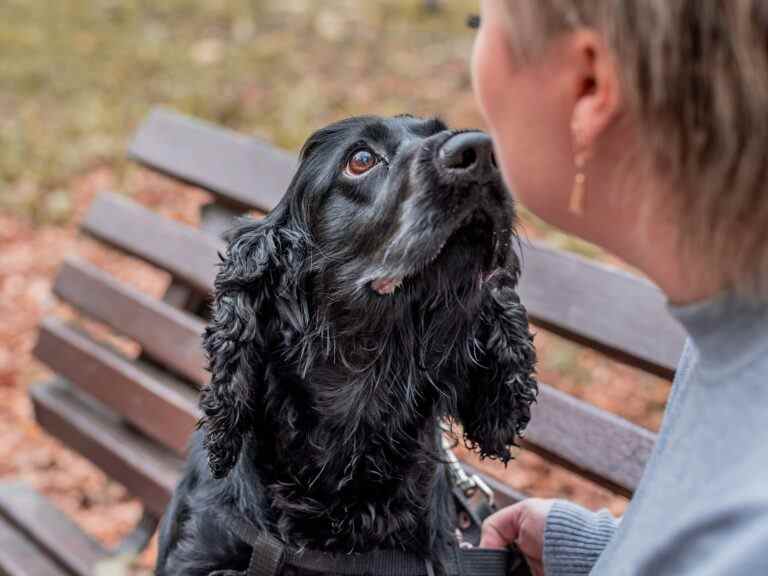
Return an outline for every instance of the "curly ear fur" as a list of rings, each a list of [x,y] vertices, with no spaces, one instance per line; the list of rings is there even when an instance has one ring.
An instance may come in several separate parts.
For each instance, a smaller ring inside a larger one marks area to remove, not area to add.
[[[509,446],[514,445],[530,420],[530,406],[536,399],[538,387],[535,377],[536,354],[533,344],[533,336],[529,331],[527,313],[514,288],[516,282],[512,272],[502,271],[493,276],[485,287],[479,317],[472,344],[475,349],[475,366],[470,371],[469,378],[458,398],[457,415],[463,426],[465,442],[472,448],[479,449],[482,458],[497,458],[506,463],[511,458]]]
[[[225,477],[236,463],[245,437],[259,416],[256,409],[259,404],[260,384],[264,379],[269,351],[270,324],[275,316],[274,300],[281,287],[281,280],[293,248],[276,223],[280,214],[274,213],[261,221],[245,221],[232,234],[226,254],[222,259],[216,280],[211,321],[203,336],[203,345],[208,357],[211,376],[210,382],[201,392],[200,406],[203,413],[201,424],[205,432],[204,444],[208,452],[209,466],[213,477],[218,478]]]

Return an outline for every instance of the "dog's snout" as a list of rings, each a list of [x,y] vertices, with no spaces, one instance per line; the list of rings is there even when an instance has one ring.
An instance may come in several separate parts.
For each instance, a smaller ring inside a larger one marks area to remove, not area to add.
[[[482,177],[496,171],[496,164],[493,152],[492,142],[489,136],[482,132],[474,131],[459,133],[451,137],[443,143],[438,154],[438,160],[442,168],[458,175],[465,175],[469,177]]]

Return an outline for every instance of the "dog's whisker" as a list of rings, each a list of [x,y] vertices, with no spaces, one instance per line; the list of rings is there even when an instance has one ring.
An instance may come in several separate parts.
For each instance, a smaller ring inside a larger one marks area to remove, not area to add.
[[[322,466],[313,480],[309,483],[308,488],[311,489],[313,488],[315,484],[323,474],[325,471],[328,464],[327,460]]]

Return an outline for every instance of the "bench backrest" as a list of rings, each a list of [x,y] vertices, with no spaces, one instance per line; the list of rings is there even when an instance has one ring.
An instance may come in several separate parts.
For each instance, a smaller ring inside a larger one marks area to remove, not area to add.
[[[132,359],[72,323],[49,317],[43,321],[35,354],[60,376],[53,384],[36,389],[32,394],[38,420],[50,432],[90,459],[142,500],[150,512],[160,515],[173,489],[186,445],[197,419],[196,389],[207,380],[199,338],[205,322],[200,314],[212,288],[218,253],[224,247],[220,236],[235,215],[254,210],[267,212],[279,201],[295,169],[295,157],[252,138],[164,110],[154,110],[140,128],[130,148],[130,157],[154,170],[210,191],[215,201],[203,209],[200,230],[165,218],[120,195],[105,193],[96,198],[82,225],[84,233],[168,272],[174,280],[164,300],[149,297],[80,259],[67,260],[55,282],[55,294],[88,318],[96,320],[141,346],[141,356]],[[524,271],[520,292],[534,323],[665,378],[671,375],[683,345],[683,333],[666,313],[663,296],[652,285],[629,274],[533,243],[523,245]],[[633,493],[655,439],[652,433],[544,384],[524,446],[621,494]],[[503,504],[521,495],[499,482],[491,482]]]

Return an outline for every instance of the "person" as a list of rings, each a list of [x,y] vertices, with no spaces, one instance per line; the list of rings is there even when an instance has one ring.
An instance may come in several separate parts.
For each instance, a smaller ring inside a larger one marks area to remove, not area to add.
[[[494,142],[498,162],[508,186],[525,206],[549,223],[607,249],[642,271],[665,292],[670,312],[681,322],[689,337],[678,368],[658,441],[635,494],[620,522],[605,511],[594,513],[563,500],[531,499],[497,512],[483,524],[482,547],[519,546],[536,575],[647,575],[768,574],[768,358],[768,1],[756,0],[483,0],[472,65],[474,91]]]

